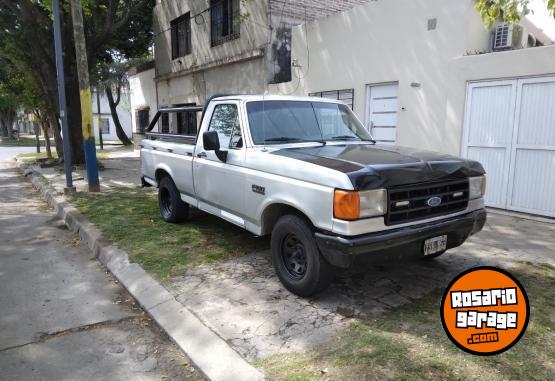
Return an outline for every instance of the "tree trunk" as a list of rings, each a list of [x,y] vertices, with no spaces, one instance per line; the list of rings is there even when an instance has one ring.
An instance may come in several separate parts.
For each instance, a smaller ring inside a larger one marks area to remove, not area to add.
[[[107,86],[106,93],[112,117],[115,127],[118,138],[124,145],[132,145],[132,141],[129,138],[125,133],[121,125],[117,112],[117,104],[114,99],[111,88]],[[119,98],[118,101],[119,104]]]
[[[11,139],[13,136],[13,122],[14,116],[11,111],[7,111],[9,112],[4,113],[2,120],[3,123],[7,132],[7,137]]]
[[[48,127],[47,118],[43,116],[43,119],[41,120],[41,124],[45,141],[45,147],[48,159],[52,159],[52,156],[50,139],[48,131]]]
[[[33,123],[35,135],[36,143],[36,152],[39,153],[40,153],[40,128],[38,124],[34,123]]]
[[[4,137],[8,137],[8,131],[7,126],[6,126],[2,117],[0,117],[0,136]]]
[[[60,126],[58,120],[58,119],[55,113],[51,113],[48,118],[50,126],[54,136],[55,146],[58,157],[60,162],[63,160],[63,142],[62,137],[60,131]]]

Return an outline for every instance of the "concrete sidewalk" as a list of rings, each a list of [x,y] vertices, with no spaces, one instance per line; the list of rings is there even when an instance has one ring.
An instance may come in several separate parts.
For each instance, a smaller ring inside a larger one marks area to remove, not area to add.
[[[21,171],[26,173],[33,184],[42,194],[48,202],[64,220],[66,226],[76,233],[90,250],[91,259],[96,257],[104,265],[133,296],[141,306],[188,356],[203,375],[214,381],[241,380],[247,381],[262,380],[264,375],[249,364],[220,337],[211,330],[192,313],[181,304],[161,285],[148,274],[137,264],[129,261],[128,254],[114,246],[102,236],[101,232],[59,194],[63,186],[63,177],[53,175],[45,180],[46,175],[37,173],[46,169],[35,166],[31,171],[27,166],[20,166]],[[52,185],[48,180],[58,181]],[[114,163],[119,159],[111,159]]]
[[[103,189],[107,189],[115,187],[136,187],[141,185],[140,178],[140,152],[132,147],[127,147],[119,145],[106,145],[104,151],[97,150],[97,154],[102,157],[100,161],[104,168],[99,171],[99,180]],[[32,167],[48,179],[57,192],[63,193],[65,185],[65,176],[62,168],[44,168],[34,165]],[[73,177],[74,184],[78,191],[87,191],[86,172],[82,169],[74,170]]]
[[[90,259],[90,253],[75,235],[70,233],[29,184],[7,160],[22,149],[0,147],[0,367],[2,380],[59,380],[63,379],[82,380],[159,380],[163,377],[181,380],[193,380],[202,379],[179,349],[165,337],[136,304],[127,292],[97,262]]]

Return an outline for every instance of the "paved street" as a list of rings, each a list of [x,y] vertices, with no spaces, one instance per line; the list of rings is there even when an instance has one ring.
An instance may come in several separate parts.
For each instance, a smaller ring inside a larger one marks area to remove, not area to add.
[[[121,380],[200,379],[199,374],[191,367],[187,358],[152,323],[119,284],[96,261],[90,259],[90,253],[53,213],[33,189],[7,161],[18,152],[32,151],[33,147],[0,147],[0,367],[2,380]]]

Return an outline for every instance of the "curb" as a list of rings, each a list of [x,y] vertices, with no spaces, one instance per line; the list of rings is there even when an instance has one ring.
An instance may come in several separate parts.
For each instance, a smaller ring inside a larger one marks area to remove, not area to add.
[[[130,263],[128,253],[115,247],[105,238],[97,227],[86,219],[75,207],[68,203],[64,196],[59,195],[31,168],[16,159],[17,167],[24,177],[28,177],[33,185],[42,195],[50,206],[54,208],[56,215],[62,219],[70,231],[75,232],[92,252],[91,259],[98,259],[118,280],[130,293],[144,309],[191,360],[199,371],[208,379],[214,381],[233,381],[237,380],[252,381],[264,380],[264,375],[251,365],[236,352],[220,337],[203,323],[190,311],[175,299],[167,290],[135,263]]]

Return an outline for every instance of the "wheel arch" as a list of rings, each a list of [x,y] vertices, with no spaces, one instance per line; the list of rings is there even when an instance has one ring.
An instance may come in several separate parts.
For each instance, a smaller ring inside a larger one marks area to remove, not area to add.
[[[168,176],[173,179],[172,171],[171,170],[168,166],[162,165],[155,170],[155,180],[158,186],[163,177]]]
[[[261,235],[267,235],[271,233],[274,227],[277,222],[282,216],[291,214],[299,217],[306,221],[309,225],[314,228],[314,224],[307,214],[301,210],[297,207],[293,205],[281,202],[275,202],[266,206],[263,211],[261,217]]]

